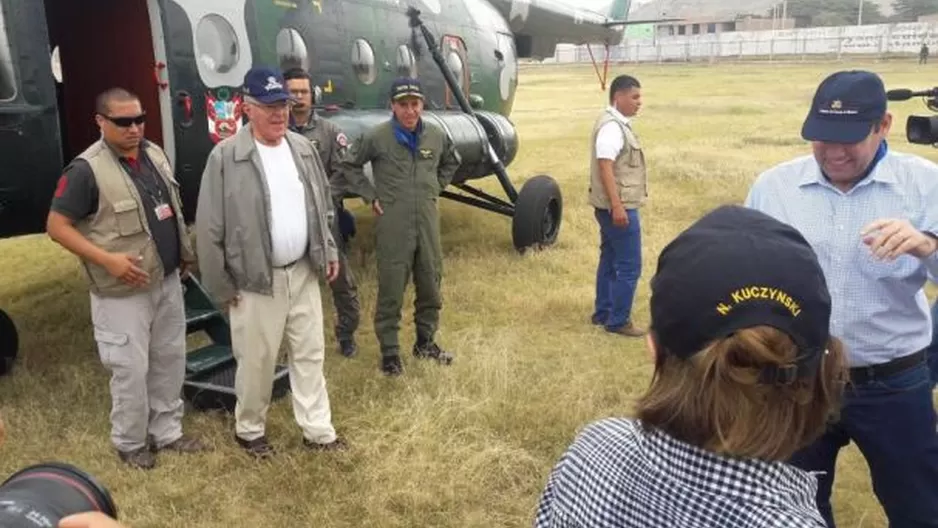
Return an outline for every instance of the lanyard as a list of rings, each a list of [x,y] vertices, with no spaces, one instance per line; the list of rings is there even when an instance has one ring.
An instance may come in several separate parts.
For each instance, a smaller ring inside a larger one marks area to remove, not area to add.
[[[147,163],[148,159],[142,159],[138,158],[136,170],[129,162],[127,163],[131,170],[132,177],[139,181],[141,186],[149,197],[153,200],[155,205],[160,205],[164,203],[163,196],[163,191],[156,179],[160,177],[152,170],[148,171],[143,168],[143,163]],[[148,172],[152,174],[153,181],[146,176]]]

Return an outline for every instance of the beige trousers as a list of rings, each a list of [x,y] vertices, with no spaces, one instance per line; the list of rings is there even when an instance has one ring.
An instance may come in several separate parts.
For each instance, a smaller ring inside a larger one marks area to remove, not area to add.
[[[103,364],[111,373],[110,387],[112,402],[111,415],[111,441],[118,450],[128,451],[144,447],[148,434],[152,435],[157,446],[161,447],[181,437],[184,405],[181,396],[186,364],[186,333],[184,299],[179,274],[177,270],[145,292],[126,297],[114,298],[90,294],[91,315],[100,358]]]
[[[240,291],[241,300],[229,310],[233,353],[237,362],[235,389],[237,401],[235,410],[236,436],[246,440],[252,440],[264,435],[267,412],[270,404],[274,373],[281,345],[285,339],[288,346],[287,358],[294,415],[306,439],[319,443],[330,443],[336,439],[336,433],[331,422],[331,411],[323,369],[325,353],[324,323],[319,281],[307,258],[305,257],[285,268],[273,268],[273,296]]]

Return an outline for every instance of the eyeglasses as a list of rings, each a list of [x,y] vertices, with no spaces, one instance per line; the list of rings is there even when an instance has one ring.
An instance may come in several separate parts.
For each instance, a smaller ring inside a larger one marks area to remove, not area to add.
[[[145,112],[137,116],[131,117],[112,117],[104,115],[101,116],[118,126],[123,128],[127,128],[133,125],[133,124],[142,125],[146,122],[146,114]]]

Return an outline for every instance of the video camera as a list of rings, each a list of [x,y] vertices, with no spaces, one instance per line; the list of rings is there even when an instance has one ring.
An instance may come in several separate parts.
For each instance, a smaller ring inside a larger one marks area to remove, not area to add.
[[[98,511],[116,519],[116,508],[109,491],[94,480],[91,476],[77,468],[63,463],[46,463],[27,467],[15,473],[0,485],[0,528],[14,528],[57,527],[61,519],[73,514]]]
[[[938,116],[913,116],[907,118],[906,129],[907,140],[911,143],[938,146]],[[903,101],[918,96],[922,97],[926,106],[932,111],[938,113],[938,86],[927,90],[919,91],[913,91],[909,89],[895,89],[887,91],[887,99],[891,101]]]

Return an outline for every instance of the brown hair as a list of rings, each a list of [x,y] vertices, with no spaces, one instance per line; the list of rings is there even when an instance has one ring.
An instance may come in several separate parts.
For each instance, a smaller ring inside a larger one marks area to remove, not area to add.
[[[780,366],[794,361],[798,350],[787,334],[767,325],[737,331],[728,337],[712,342],[702,351],[684,361],[657,347],[655,371],[649,390],[637,403],[637,417],[647,426],[655,427],[682,441],[724,455],[771,460],[786,460],[797,450],[810,443],[822,434],[829,419],[836,415],[847,376],[843,345],[836,338],[830,338],[827,353],[822,356],[815,375],[786,385],[759,383],[760,370],[771,365]]]

